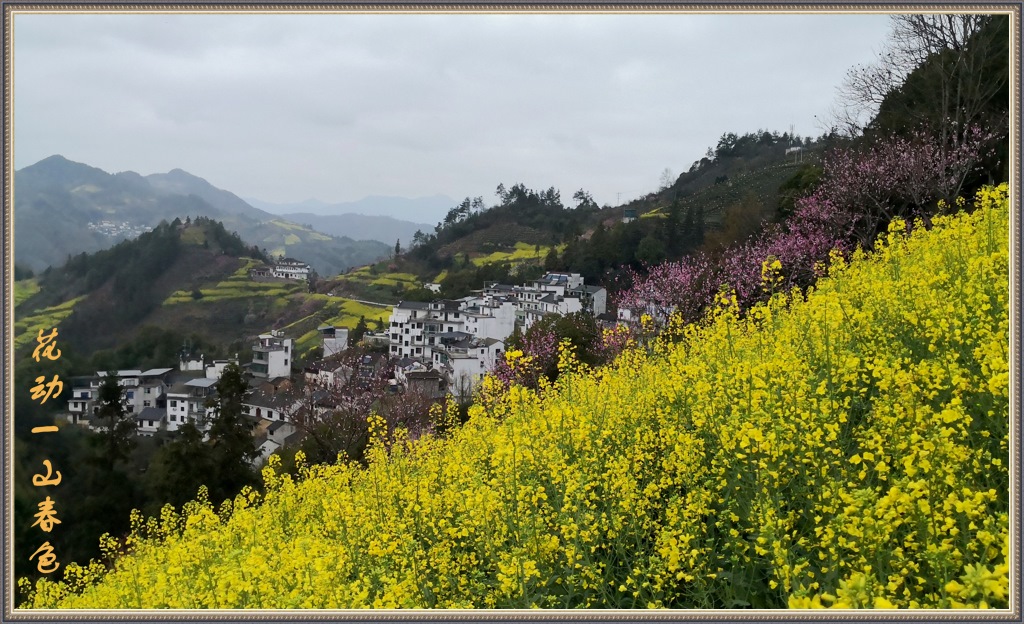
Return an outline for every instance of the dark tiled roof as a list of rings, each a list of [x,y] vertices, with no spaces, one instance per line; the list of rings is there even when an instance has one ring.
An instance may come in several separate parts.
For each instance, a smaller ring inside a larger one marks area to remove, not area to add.
[[[268,433],[274,433],[279,429],[289,424],[285,421],[281,420],[282,421],[275,421],[270,424],[267,429]]]
[[[145,420],[160,422],[166,418],[166,414],[165,410],[153,407],[146,407],[139,413],[135,415],[135,419],[140,421]]]
[[[426,380],[435,379],[439,380],[441,377],[441,373],[436,370],[429,370],[427,371],[412,371],[406,374],[407,379],[414,380]]]
[[[243,399],[243,404],[253,405],[253,406],[276,409],[288,406],[291,402],[288,398],[280,394],[274,394],[268,393],[262,390],[257,390],[250,395]]]
[[[175,369],[171,368],[155,368],[145,371],[140,375],[146,377],[155,376],[160,376],[170,372]]]

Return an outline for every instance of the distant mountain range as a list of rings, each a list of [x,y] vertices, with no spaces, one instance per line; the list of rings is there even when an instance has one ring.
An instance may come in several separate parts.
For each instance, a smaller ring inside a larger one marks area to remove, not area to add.
[[[402,221],[415,222],[420,230],[423,223],[429,223],[431,231],[436,223],[442,221],[447,212],[460,202],[439,194],[430,197],[410,198],[388,196],[369,196],[359,200],[332,204],[313,199],[292,203],[272,203],[253,198],[245,198],[251,205],[266,211],[283,216],[296,213],[320,215],[345,216],[352,214],[365,215],[379,215]]]
[[[392,251],[396,237],[410,240],[413,232],[428,226],[381,217],[361,218],[358,214],[348,218],[335,216],[322,222],[323,229],[317,232],[312,219],[302,219],[305,225],[255,207],[231,192],[214,187],[205,180],[180,169],[146,176],[130,171],[114,174],[55,155],[15,172],[15,263],[37,270],[62,265],[70,256],[105,249],[126,238],[131,238],[163,221],[202,215],[222,221],[227,229],[237,232],[244,241],[273,255],[294,256],[311,264],[318,273],[327,277],[377,260]]]
[[[422,223],[415,223],[396,219],[386,216],[375,216],[351,213],[331,215],[297,212],[279,215],[284,219],[305,225],[313,229],[335,236],[347,236],[352,238],[379,241],[389,243],[393,249],[396,239],[400,241],[403,248],[407,248],[417,230],[426,233],[434,232],[434,226]]]

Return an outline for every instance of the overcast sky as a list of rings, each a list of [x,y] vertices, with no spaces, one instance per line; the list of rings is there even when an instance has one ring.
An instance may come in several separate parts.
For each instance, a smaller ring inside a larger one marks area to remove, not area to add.
[[[587,189],[599,203],[613,204],[657,189],[663,169],[681,174],[727,131],[741,133],[763,128],[817,137],[845,73],[854,64],[870,62],[888,34],[888,16],[865,14],[643,14],[334,14],[310,15],[252,14],[14,15],[14,156],[19,169],[55,153],[112,172],[130,170],[149,175],[179,167],[235,194],[275,202],[357,200],[368,195],[482,197],[491,205],[497,184],[521,182],[533,189],[558,188],[566,204],[577,189]]]

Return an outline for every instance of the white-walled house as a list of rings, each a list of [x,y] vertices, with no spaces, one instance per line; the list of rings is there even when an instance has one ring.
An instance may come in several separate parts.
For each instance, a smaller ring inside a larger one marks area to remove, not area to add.
[[[257,421],[266,421],[271,422],[287,420],[290,414],[301,407],[302,400],[290,396],[287,391],[276,392],[268,388],[260,388],[250,393],[243,401],[243,413]]]
[[[206,405],[211,399],[215,399],[217,395],[216,386],[218,379],[206,377],[184,382],[188,392],[188,419],[202,431],[208,430],[216,413],[216,409]]]
[[[329,361],[321,360],[311,363],[306,366],[303,371],[305,380],[307,384],[311,384],[326,388],[332,388],[340,385],[351,376],[352,368],[336,361]]]
[[[273,273],[274,277],[297,280],[308,280],[311,269],[307,263],[291,258],[284,258],[275,263]]]
[[[165,427],[167,416],[165,410],[154,407],[147,407],[134,416],[136,423],[136,433],[145,436],[151,436]]]
[[[136,415],[148,407],[159,407],[158,402],[167,387],[167,379],[173,368],[160,368],[143,371],[136,369],[129,369],[114,371],[98,371],[94,376],[81,376],[71,378],[71,396],[68,400],[68,421],[73,424],[84,424],[92,426],[92,418],[96,413],[99,388],[107,376],[115,376],[124,391],[122,402],[127,414]]]
[[[389,355],[394,358],[409,357],[424,357],[424,349],[427,345],[424,341],[424,325],[430,316],[427,303],[421,302],[403,301],[394,307],[389,318]]]
[[[245,366],[253,376],[262,379],[273,379],[279,377],[289,377],[291,373],[291,367],[293,352],[293,342],[291,338],[286,338],[282,331],[272,331],[268,333],[259,335],[257,342],[253,346],[253,361]]]
[[[77,376],[70,378],[71,394],[68,400],[69,407],[68,422],[72,424],[88,424],[93,413],[93,405],[97,395],[99,384],[99,378],[95,376]]]
[[[513,301],[495,301],[488,305],[476,302],[463,310],[465,332],[479,338],[492,338],[500,340],[505,340],[514,332],[516,320],[516,307]]]
[[[169,430],[176,430],[181,426],[188,422],[190,389],[186,386],[184,381],[179,381],[167,390],[166,395],[166,406],[167,426]]]
[[[214,360],[213,363],[205,367],[205,376],[210,379],[219,380],[224,371],[225,368],[230,364],[238,365],[238,357],[237,354],[233,359]]]
[[[607,312],[607,290],[603,287],[591,285],[583,285],[581,300],[585,309],[595,316],[599,316]]]
[[[348,347],[349,333],[349,329],[344,327],[336,327],[332,325],[321,325],[318,329],[321,335],[323,357],[326,358],[336,354],[344,352]]]
[[[205,368],[205,357],[201,354],[198,355],[185,352],[182,352],[179,359],[179,370],[183,372],[188,372],[203,371]]]
[[[461,400],[470,398],[486,374],[494,369],[499,360],[504,357],[505,346],[504,341],[491,338],[464,338],[458,341],[444,342],[434,352],[433,367],[444,375],[449,392]]]

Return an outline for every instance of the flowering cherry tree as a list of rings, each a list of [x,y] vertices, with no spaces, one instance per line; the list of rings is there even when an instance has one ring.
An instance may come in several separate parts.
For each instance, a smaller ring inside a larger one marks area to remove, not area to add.
[[[759,234],[727,250],[716,259],[702,253],[648,268],[647,276],[631,275],[631,286],[619,294],[618,305],[662,321],[677,313],[688,323],[698,320],[722,288],[733,291],[741,308],[746,308],[776,292],[811,285],[832,251],[849,252],[858,244],[867,248],[895,217],[927,217],[946,205],[957,205],[956,200],[983,158],[990,154],[997,134],[972,127],[944,142],[924,130],[875,142],[867,146],[835,149],[826,156],[821,183],[813,193],[796,201],[794,213],[784,224],[770,224]],[[778,262],[771,284],[765,284],[764,266]]]
[[[533,326],[521,338],[520,348],[512,348],[505,352],[505,357],[496,364],[492,374],[503,386],[518,385],[529,387],[536,387],[540,379],[549,369],[557,364],[558,352],[558,339],[554,331],[546,326]]]

